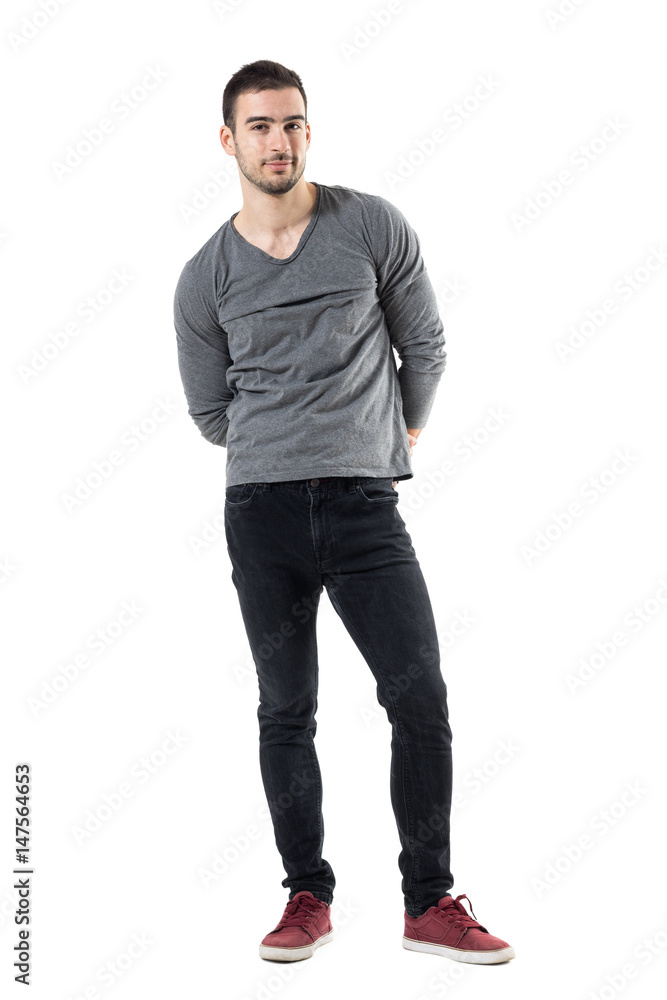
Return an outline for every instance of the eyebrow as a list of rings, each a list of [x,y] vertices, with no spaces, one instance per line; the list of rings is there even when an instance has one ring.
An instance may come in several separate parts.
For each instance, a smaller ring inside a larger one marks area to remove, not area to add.
[[[252,116],[245,119],[244,124],[247,124],[258,121],[275,122],[276,119],[266,116]],[[300,114],[295,114],[283,118],[283,123],[297,119],[305,122],[305,117]]]

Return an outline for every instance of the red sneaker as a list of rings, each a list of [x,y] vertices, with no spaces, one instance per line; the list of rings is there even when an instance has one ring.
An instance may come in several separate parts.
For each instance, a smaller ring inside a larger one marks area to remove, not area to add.
[[[443,896],[436,905],[417,918],[410,917],[405,910],[405,931],[402,942],[405,949],[441,955],[456,961],[478,964],[494,964],[508,961],[515,957],[514,949],[505,941],[490,934],[487,929],[476,921],[470,900],[464,893],[455,898]],[[464,907],[459,901],[464,898],[468,899],[473,917],[469,915]]]
[[[294,961],[309,958],[319,946],[332,940],[333,932],[330,911],[330,906],[313,895],[310,891],[304,890],[298,892],[288,901],[281,919],[275,929],[264,937],[259,948],[259,954],[262,959],[284,961]]]

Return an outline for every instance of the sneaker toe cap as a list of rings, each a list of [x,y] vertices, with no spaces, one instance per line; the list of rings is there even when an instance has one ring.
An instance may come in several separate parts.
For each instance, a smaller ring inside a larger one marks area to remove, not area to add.
[[[503,949],[510,948],[510,945],[506,941],[488,933],[478,935],[475,944],[479,950],[493,951]]]
[[[290,943],[286,939],[285,935],[280,932],[270,932],[262,939],[261,944],[266,946],[275,947],[280,947]]]
[[[264,946],[282,948],[290,948],[301,947],[312,944],[312,939],[302,928],[287,928],[271,932],[265,936],[261,943]]]

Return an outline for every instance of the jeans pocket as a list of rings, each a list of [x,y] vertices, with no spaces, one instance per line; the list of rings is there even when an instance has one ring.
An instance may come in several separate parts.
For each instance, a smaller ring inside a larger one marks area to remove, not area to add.
[[[258,483],[246,483],[242,484],[237,484],[226,487],[225,494],[225,505],[236,508],[249,505],[257,489]]]
[[[398,503],[399,496],[396,490],[392,487],[393,477],[383,478],[373,478],[361,480],[358,485],[357,492],[364,502],[371,504]]]

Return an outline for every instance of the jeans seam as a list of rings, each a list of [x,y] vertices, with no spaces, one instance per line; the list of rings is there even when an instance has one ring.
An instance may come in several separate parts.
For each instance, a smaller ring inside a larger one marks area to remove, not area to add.
[[[323,800],[321,775],[316,751],[314,743],[314,735],[311,729],[309,732],[310,738],[310,743],[311,755],[313,759],[314,767],[317,777],[317,790],[318,788],[317,798],[318,833],[320,841],[320,861],[323,841],[322,814],[322,808]]]

